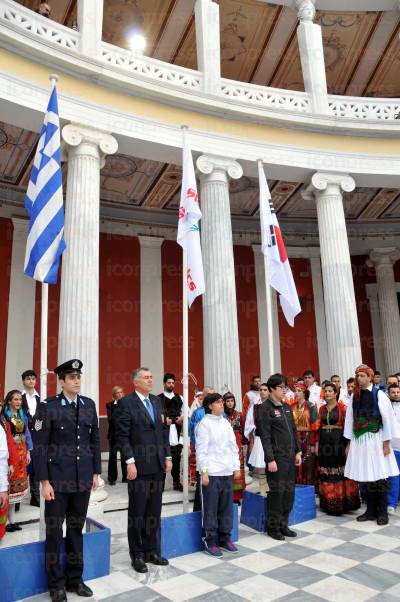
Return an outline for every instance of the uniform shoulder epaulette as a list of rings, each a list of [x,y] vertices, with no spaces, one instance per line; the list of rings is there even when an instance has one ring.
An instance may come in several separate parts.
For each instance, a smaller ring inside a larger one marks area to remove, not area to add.
[[[59,401],[59,396],[54,396],[52,397],[47,398],[41,403],[49,404],[55,401]]]
[[[79,398],[85,402],[87,401],[91,401],[91,402],[95,403],[91,398],[84,396],[83,396],[79,394]]]

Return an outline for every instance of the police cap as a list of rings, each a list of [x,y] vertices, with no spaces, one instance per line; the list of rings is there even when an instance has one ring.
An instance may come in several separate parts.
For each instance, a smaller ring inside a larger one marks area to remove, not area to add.
[[[78,359],[71,359],[54,368],[54,371],[58,376],[64,374],[82,374],[81,370],[83,365],[82,361]]]

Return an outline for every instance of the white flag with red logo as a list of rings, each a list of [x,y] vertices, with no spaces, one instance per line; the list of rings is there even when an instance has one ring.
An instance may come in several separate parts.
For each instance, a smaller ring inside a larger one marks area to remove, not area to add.
[[[267,259],[268,265],[268,273],[269,285],[273,287],[280,295],[280,302],[282,310],[289,325],[293,327],[295,316],[301,312],[301,307],[299,301],[297,292],[287,254],[280,229],[262,164],[258,163],[259,174],[260,198],[260,214],[262,246],[262,252]]]
[[[200,232],[198,223],[202,216],[199,204],[195,174],[192,155],[187,140],[186,132],[184,130],[183,137],[183,168],[177,239],[178,244],[186,251],[187,257],[187,276],[188,298],[188,306],[190,307],[196,297],[204,293],[205,289],[203,266],[200,239]]]

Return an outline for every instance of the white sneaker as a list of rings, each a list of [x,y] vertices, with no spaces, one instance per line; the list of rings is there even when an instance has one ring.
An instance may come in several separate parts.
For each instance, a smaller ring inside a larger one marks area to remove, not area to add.
[[[396,513],[396,509],[394,507],[390,506],[388,506],[387,509],[388,514],[391,514],[392,515]]]

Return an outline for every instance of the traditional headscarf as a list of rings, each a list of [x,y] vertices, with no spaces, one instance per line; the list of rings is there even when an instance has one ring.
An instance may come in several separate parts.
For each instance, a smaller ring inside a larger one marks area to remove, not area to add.
[[[294,386],[295,389],[298,388],[302,390],[304,392],[308,390],[304,383],[300,382],[297,382]]]
[[[355,373],[356,380],[354,388],[353,393],[355,397],[359,398],[360,394],[360,387],[357,380],[357,376],[361,373],[364,373],[368,375],[372,383],[374,375],[374,370],[367,365],[365,364],[361,364],[356,368]]]

